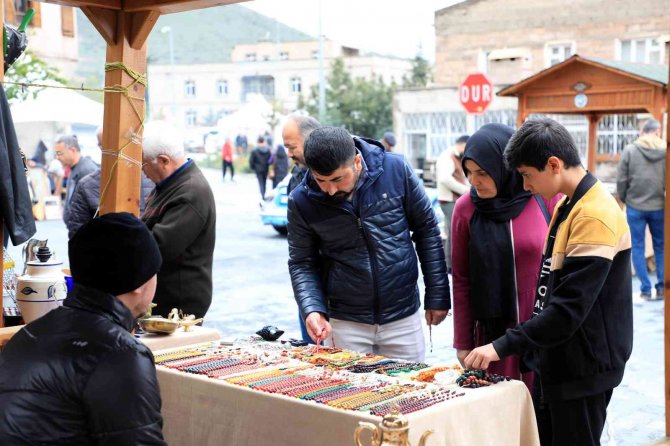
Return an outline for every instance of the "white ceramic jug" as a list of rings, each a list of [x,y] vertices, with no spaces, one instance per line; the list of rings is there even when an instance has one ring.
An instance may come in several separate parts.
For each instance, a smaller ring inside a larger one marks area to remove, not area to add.
[[[37,254],[38,259],[26,263],[27,267],[26,274],[18,278],[17,293],[17,302],[25,322],[29,323],[61,305],[66,296],[67,292],[64,275],[62,271],[63,263],[53,258],[48,247],[40,247]]]

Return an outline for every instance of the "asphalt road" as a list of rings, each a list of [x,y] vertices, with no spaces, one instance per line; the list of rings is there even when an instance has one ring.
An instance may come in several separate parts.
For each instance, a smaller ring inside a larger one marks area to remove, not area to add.
[[[214,256],[214,298],[204,325],[218,329],[227,340],[248,336],[266,325],[274,325],[285,331],[283,338],[299,337],[298,316],[287,269],[287,237],[278,234],[272,227],[262,225],[259,218],[259,195],[255,177],[248,175],[236,175],[236,182],[222,181],[220,170],[204,169],[213,189],[217,207],[217,238]],[[641,445],[661,438],[664,433],[663,340],[663,302],[644,302],[636,296],[634,300],[635,334],[633,355],[628,363],[623,383],[615,391],[608,411],[608,425],[602,439],[602,445]],[[450,318],[432,331],[432,353],[429,341],[430,336],[426,327],[427,363],[456,363],[455,352],[452,347],[452,323]],[[50,247],[62,258],[67,258],[67,233],[61,220],[37,222],[38,232],[35,237],[41,239],[48,238]],[[20,247],[9,247],[9,253],[21,265]]]

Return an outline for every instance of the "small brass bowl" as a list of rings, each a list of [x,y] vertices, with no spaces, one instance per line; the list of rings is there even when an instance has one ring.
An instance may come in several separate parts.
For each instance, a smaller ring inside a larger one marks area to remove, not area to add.
[[[179,326],[178,322],[161,317],[148,317],[150,318],[140,319],[140,323],[143,330],[149,333],[172,334]]]

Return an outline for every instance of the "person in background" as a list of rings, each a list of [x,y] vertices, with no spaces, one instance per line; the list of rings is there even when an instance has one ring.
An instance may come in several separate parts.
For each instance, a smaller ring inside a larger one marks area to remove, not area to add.
[[[278,184],[285,178],[288,173],[288,166],[289,168],[287,152],[282,144],[278,144],[275,154],[273,155],[272,168],[272,174],[273,188],[277,187]]]
[[[80,147],[76,135],[64,135],[57,137],[54,149],[56,157],[64,167],[70,168],[70,173],[66,185],[66,195],[64,203],[63,220],[68,227],[70,216],[70,204],[78,183],[83,178],[87,175],[95,171],[99,167],[88,157],[82,157]]]
[[[98,169],[82,178],[79,183],[71,199],[69,218],[67,223],[68,233],[68,238],[72,238],[78,229],[87,222],[96,216],[99,206],[100,198],[101,176],[101,168]],[[153,182],[141,171],[140,210],[140,215],[144,210],[147,198],[154,187]],[[96,134],[99,148],[103,150],[102,139],[102,128],[99,128]]]
[[[166,316],[174,307],[186,314],[194,314],[198,319],[205,316],[212,302],[212,269],[216,222],[216,204],[208,182],[194,161],[185,157],[181,136],[168,123],[157,121],[145,125],[143,140],[143,171],[156,186],[148,198],[142,219],[155,237],[163,258],[163,264],[158,274],[158,284],[154,301],[157,305],[154,313]]]
[[[230,138],[226,138],[224,145],[222,147],[222,170],[223,178],[224,182],[227,170],[230,169],[230,177],[231,181],[235,181],[234,180],[233,149]]]
[[[393,150],[396,145],[396,140],[395,135],[391,132],[385,132],[382,137],[381,142],[385,150],[389,152]]]
[[[128,213],[110,213],[90,221],[69,241],[69,258],[74,287],[60,307],[25,326],[6,345],[0,357],[0,445],[88,444],[109,445],[165,445],[162,432],[161,400],[153,356],[150,350],[129,332],[135,327],[135,320],[149,309],[156,287],[156,274],[161,266],[161,254],[150,232],[140,220]]]
[[[463,168],[472,186],[470,191],[459,198],[455,206],[452,226],[454,346],[457,350],[457,358],[462,363],[472,349],[490,342],[504,334],[505,330],[529,319],[532,313],[544,242],[553,208],[560,196],[550,201],[534,196],[523,190],[523,180],[519,173],[504,166],[503,153],[506,145],[514,131],[509,127],[499,124],[485,124],[466,143],[463,158]],[[531,391],[533,378],[532,373],[522,373],[519,356],[511,356],[489,366],[488,372],[523,380]]]
[[[541,265],[533,316],[490,343],[475,349],[464,359],[466,368],[487,369],[490,363],[512,355],[525,355],[524,360],[535,372],[533,398],[541,444],[557,446],[570,445],[599,445],[606,417],[606,410],[615,387],[620,384],[633,346],[633,320],[630,234],[625,216],[611,193],[591,174],[582,167],[577,147],[567,129],[551,119],[544,118],[526,121],[509,140],[504,156],[508,168],[517,170],[522,176],[525,190],[549,199],[560,193],[566,195],[558,205],[549,227]]]
[[[261,198],[264,200],[266,191],[266,187],[269,170],[271,154],[270,148],[265,144],[265,140],[263,136],[257,138],[257,147],[252,150],[249,159],[249,166],[251,170],[255,172],[259,186]]]
[[[417,177],[401,155],[385,152],[380,142],[351,136],[346,130],[336,127],[322,127],[312,131],[305,144],[305,161],[309,169],[301,186],[294,190],[289,197],[288,210],[289,269],[295,297],[311,338],[317,343],[323,341],[356,351],[422,362],[425,356],[425,343],[422,329],[418,284],[418,265],[420,261],[426,286],[424,302],[426,323],[436,326],[445,319],[451,306],[449,284],[438,225],[429,200]]]
[[[293,114],[288,116],[282,131],[282,138],[289,157],[293,160],[294,164],[289,182],[287,186],[287,193],[289,196],[294,189],[302,182],[307,170],[304,157],[304,143],[313,130],[321,127],[319,121],[309,116]],[[299,313],[298,317],[302,340],[309,343],[314,343],[308,333],[302,316]]]
[[[313,130],[321,127],[320,122],[311,117],[303,115],[293,114],[288,117],[282,131],[282,138],[289,157],[294,161],[294,166],[291,172],[291,178],[288,185],[288,193],[290,194],[302,181],[307,170],[304,157],[304,143]]]
[[[466,143],[468,139],[468,135],[462,135],[456,140],[455,145],[451,148],[443,151],[439,156],[436,163],[436,178],[439,204],[444,215],[444,225],[443,232],[446,237],[444,246],[448,272],[452,273],[451,242],[451,222],[455,204],[457,199],[462,195],[469,193],[470,187],[467,181],[462,167],[461,160]]]
[[[662,300],[664,296],[664,216],[666,161],[666,143],[661,137],[661,125],[656,119],[649,119],[644,124],[638,139],[624,148],[618,167],[617,182],[617,192],[620,199],[626,206],[626,214],[632,237],[632,255],[635,272],[640,280],[640,297],[645,300]],[[655,297],[651,292],[651,284],[647,270],[645,254],[645,236],[647,225],[650,229],[656,266]]]

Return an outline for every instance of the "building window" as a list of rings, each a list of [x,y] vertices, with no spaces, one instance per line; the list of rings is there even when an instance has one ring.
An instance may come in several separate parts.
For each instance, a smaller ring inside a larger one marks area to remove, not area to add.
[[[216,87],[218,96],[220,96],[224,97],[228,95],[228,81],[226,80],[218,80],[216,84]]]
[[[76,21],[74,8],[70,6],[61,6],[61,32],[63,36],[68,37],[75,37],[75,25]]]
[[[319,51],[317,50],[312,50],[311,54],[313,59],[318,59],[319,55]]]
[[[285,51],[283,51],[279,53],[279,56],[280,60],[288,60],[289,58],[289,53]]]
[[[575,54],[575,48],[573,43],[558,43],[554,44],[547,44],[545,47],[545,66],[548,67],[555,65],[562,62],[567,59],[572,55]]]
[[[490,51],[485,50],[481,50],[478,55],[478,70],[480,73],[487,74],[489,71],[489,57]]]
[[[636,39],[622,40],[618,41],[618,59],[622,61],[637,63],[655,64],[659,64],[663,63],[665,49],[663,44],[656,38],[649,37]]]
[[[292,77],[290,81],[290,86],[292,94],[293,93],[301,93],[301,78],[299,77]]]
[[[242,77],[242,100],[246,102],[249,98],[249,95],[258,94],[263,95],[267,100],[274,98],[274,77],[265,75],[266,76],[246,76]]]
[[[186,126],[192,127],[196,125],[197,119],[197,112],[194,110],[187,110],[185,114],[185,122]]]
[[[185,96],[188,97],[195,97],[196,95],[196,88],[195,81],[191,80],[187,80],[189,81],[185,81],[184,88]]]
[[[245,56],[245,61],[250,62],[255,62],[257,59],[256,53],[247,53]]]

